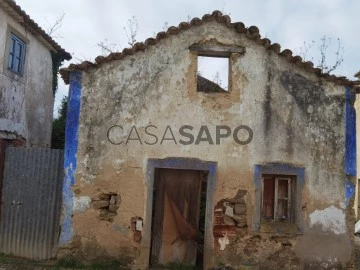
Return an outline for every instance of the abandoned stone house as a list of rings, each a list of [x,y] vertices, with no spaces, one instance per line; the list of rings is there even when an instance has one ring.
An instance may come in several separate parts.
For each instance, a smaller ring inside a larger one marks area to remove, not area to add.
[[[71,55],[63,49],[42,29],[12,0],[0,0],[0,146],[5,143],[33,145],[43,147],[49,147],[51,142],[52,119],[53,115],[54,92],[56,85],[56,79],[59,66],[62,61],[71,59]]]
[[[289,50],[280,51],[280,45],[260,36],[257,26],[245,27],[243,23],[231,23],[230,18],[217,11],[181,24],[120,52],[96,58],[95,63],[85,62],[61,70],[62,78],[70,85],[65,152],[65,180],[63,190],[63,216],[60,240],[63,247],[80,258],[89,260],[109,257],[127,259],[134,268],[139,269],[176,262],[210,269],[224,264],[237,269],[242,266],[276,269],[326,269],[350,266],[354,255],[352,249],[354,217],[353,211],[356,170],[355,112],[353,105],[355,97],[352,81],[322,73],[309,62],[304,62]],[[226,71],[221,80],[212,80],[199,71],[201,59],[226,61],[220,71]]]

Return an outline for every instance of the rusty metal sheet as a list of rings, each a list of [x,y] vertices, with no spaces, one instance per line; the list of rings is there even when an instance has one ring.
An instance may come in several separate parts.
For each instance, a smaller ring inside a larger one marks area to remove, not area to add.
[[[54,257],[56,253],[59,234],[59,224],[61,208],[61,195],[63,176],[63,151],[51,149],[23,148],[7,147],[5,157],[5,166],[3,182],[0,227],[0,252],[4,253],[36,260],[47,259]]]

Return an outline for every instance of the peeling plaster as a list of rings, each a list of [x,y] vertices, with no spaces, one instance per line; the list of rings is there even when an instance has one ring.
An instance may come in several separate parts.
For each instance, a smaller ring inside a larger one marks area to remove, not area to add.
[[[125,160],[124,160],[117,159],[113,161],[113,166],[117,173],[120,173],[122,169],[123,165],[125,162]]]
[[[346,233],[346,219],[345,214],[342,210],[337,208],[333,205],[331,205],[331,206],[323,210],[316,210],[309,215],[310,223],[310,228],[314,227],[318,225],[322,227],[322,230],[332,232],[336,234],[342,234]]]
[[[225,247],[230,244],[229,238],[228,237],[226,233],[223,237],[218,239],[218,241],[220,245],[220,250],[225,250]]]
[[[51,142],[51,132],[53,113],[53,104],[54,100],[52,88],[52,61],[49,48],[42,43],[38,38],[26,30],[26,28],[15,20],[0,7],[0,130],[3,138],[13,139],[11,136],[3,136],[6,132],[10,134],[12,133],[19,137],[24,138],[29,145],[44,147],[48,147]],[[7,60],[10,32],[16,33],[27,44],[24,71],[21,76],[7,69]]]
[[[118,232],[124,235],[128,235],[129,231],[129,227],[125,225],[115,223],[112,227],[114,231]]]
[[[85,212],[89,207],[90,209],[91,198],[87,196],[81,196],[79,197],[74,197],[73,206],[73,212],[76,213],[81,213]]]

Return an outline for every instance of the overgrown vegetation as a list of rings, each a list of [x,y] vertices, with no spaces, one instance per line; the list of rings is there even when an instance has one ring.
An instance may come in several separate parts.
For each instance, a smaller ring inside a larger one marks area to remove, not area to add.
[[[127,265],[131,262],[127,258],[123,260],[117,259],[109,259],[93,263],[94,264],[86,265],[84,264],[75,258],[76,257],[69,256],[69,257],[61,259],[58,261],[54,269],[78,269],[99,270],[104,270],[125,269],[130,269]]]
[[[132,16],[127,22],[126,26],[122,27],[126,35],[128,42],[128,44],[130,48],[134,46],[134,45],[137,41],[136,39],[139,26],[136,16]],[[97,46],[101,49],[101,54],[105,56],[106,55],[114,52],[119,51],[122,49],[121,45],[113,42],[111,42],[107,39],[105,39],[105,40],[98,43],[97,42]]]
[[[51,52],[52,64],[52,69],[53,75],[52,82],[53,96],[55,97],[58,86],[58,76],[59,70],[63,62],[63,57],[61,54],[53,52]]]
[[[90,264],[85,264],[80,261],[73,256],[72,255],[61,259],[57,261],[35,261],[24,259],[14,257],[0,253],[0,270],[3,265],[6,269],[23,270],[38,269],[61,270],[78,270],[82,269],[93,270],[108,270],[121,269],[125,270],[130,269],[129,264],[131,263],[131,259],[129,257],[125,257],[122,259],[114,259],[110,258],[101,260],[97,262]]]
[[[64,149],[65,141],[65,127],[66,121],[67,105],[68,105],[66,96],[64,96],[61,101],[61,103],[60,107],[58,111],[58,117],[53,120],[51,147],[54,149]]]
[[[61,29],[64,17],[65,17],[65,13],[63,11],[62,13],[58,15],[54,22],[51,25],[48,21],[48,27],[46,31],[47,35],[51,36],[54,39],[58,39],[63,37],[58,34],[58,31]]]
[[[330,73],[336,70],[341,65],[344,60],[343,55],[344,57],[344,49],[339,38],[336,39],[336,44],[332,43],[332,38],[324,35],[318,42],[314,41],[308,43],[303,41],[303,45],[300,49],[299,55],[301,56],[304,61],[310,61],[315,62],[316,68],[320,68],[323,73]],[[315,51],[313,50],[315,45],[317,45],[318,50]]]
[[[86,266],[82,263],[78,261],[75,257],[69,256],[70,257],[63,258],[58,261],[55,267],[58,268],[64,268],[81,269],[85,269]]]
[[[58,73],[61,66],[64,60],[64,56],[62,54],[54,52],[51,52],[52,62],[53,79],[52,84],[54,98],[58,87]],[[62,26],[63,20],[65,16],[65,13],[61,13],[56,19],[54,23],[50,24],[50,22],[48,28],[46,31],[47,35],[49,35],[51,38],[56,39],[62,38],[58,33],[58,32]]]
[[[8,256],[6,254],[2,253],[0,253],[0,264],[4,263],[3,264],[9,263],[8,262]]]
[[[128,41],[128,46],[129,44],[132,48],[136,42],[136,38],[138,29],[138,22],[136,17],[134,16],[127,21],[127,23],[126,27],[123,28],[126,34]]]

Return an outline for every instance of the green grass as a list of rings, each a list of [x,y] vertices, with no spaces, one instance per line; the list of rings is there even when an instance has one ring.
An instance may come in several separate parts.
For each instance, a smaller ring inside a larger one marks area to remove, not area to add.
[[[95,263],[88,268],[88,269],[95,270],[105,270],[120,269],[120,267],[124,267],[121,269],[126,269],[127,262],[124,266],[124,264],[122,261],[118,260],[105,260],[107,261],[99,262]],[[128,269],[130,269],[129,267]]]
[[[17,269],[32,269],[35,267],[43,267],[40,269],[59,270],[67,270],[71,269],[78,270],[82,269],[93,270],[106,270],[131,269],[127,266],[131,261],[131,259],[126,257],[120,259],[106,258],[101,259],[101,260],[88,265],[84,264],[75,257],[71,256],[66,257],[59,260],[54,264],[49,264],[45,262],[40,262],[32,261],[14,257],[0,253],[0,264],[9,265],[9,266],[13,265]]]
[[[88,265],[86,265],[77,260],[76,258],[72,257],[68,257],[66,258],[60,259],[57,263],[54,269],[55,270],[64,268],[69,269],[78,269],[99,270],[106,270],[123,269],[127,269],[126,265],[127,266],[129,262],[127,259],[121,260],[116,260],[112,259],[104,260]]]

